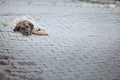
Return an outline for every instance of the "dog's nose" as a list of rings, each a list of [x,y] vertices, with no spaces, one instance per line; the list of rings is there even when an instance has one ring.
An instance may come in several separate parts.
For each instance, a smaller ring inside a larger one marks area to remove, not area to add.
[[[29,32],[25,32],[25,34],[23,35],[28,36],[32,34]]]

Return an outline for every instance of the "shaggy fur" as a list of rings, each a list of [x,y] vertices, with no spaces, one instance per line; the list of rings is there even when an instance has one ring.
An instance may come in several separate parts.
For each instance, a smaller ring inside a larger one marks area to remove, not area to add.
[[[26,36],[33,34],[40,35],[48,35],[47,31],[44,30],[46,29],[40,28],[38,26],[34,21],[32,17],[28,16],[23,16],[25,17],[17,18],[10,23],[10,26],[13,27],[13,31],[17,31],[21,33]]]

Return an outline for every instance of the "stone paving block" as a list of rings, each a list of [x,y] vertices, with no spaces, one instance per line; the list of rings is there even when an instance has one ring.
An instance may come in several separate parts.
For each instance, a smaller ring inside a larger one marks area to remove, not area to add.
[[[0,71],[2,70],[3,74],[0,72],[0,76],[3,76],[3,80],[60,80],[119,80],[120,70],[119,72],[120,67],[119,66],[120,60],[119,56],[120,50],[120,37],[119,33],[120,27],[119,28],[120,22],[120,17],[119,13],[120,13],[119,7],[112,8],[106,5],[96,4],[90,4],[78,2],[72,2],[68,0],[68,2],[51,0],[47,1],[39,0],[31,1],[33,0],[27,1],[22,0],[20,1],[10,0],[2,1],[0,3],[0,10],[1,8],[0,17]],[[37,23],[41,26],[45,27],[49,34],[48,36],[40,36],[34,35],[28,36],[24,36],[18,32],[13,32],[12,28],[10,28],[8,24],[15,18],[27,14],[33,16]],[[3,62],[9,63],[7,64]]]
[[[33,62],[29,61],[30,62],[18,62],[19,65],[37,65]]]

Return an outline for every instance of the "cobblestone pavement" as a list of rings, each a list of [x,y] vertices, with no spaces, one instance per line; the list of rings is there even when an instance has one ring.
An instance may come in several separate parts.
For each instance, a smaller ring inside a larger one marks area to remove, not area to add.
[[[67,0],[64,3],[64,0],[59,1],[51,0],[46,0],[46,2],[43,0],[33,0],[35,1],[29,0],[1,0],[0,3],[0,80],[120,80],[120,7],[112,7],[105,5],[81,3],[82,2],[74,2]],[[46,28],[49,33],[49,36],[39,36],[35,35],[27,36],[23,36],[19,33],[13,32],[11,28],[7,24],[15,18],[23,15],[29,15],[33,16],[37,23]]]

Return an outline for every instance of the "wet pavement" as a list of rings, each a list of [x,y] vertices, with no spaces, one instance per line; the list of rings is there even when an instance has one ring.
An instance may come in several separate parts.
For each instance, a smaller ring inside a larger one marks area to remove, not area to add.
[[[59,1],[53,0],[45,0],[47,1],[41,0],[1,0],[0,3],[0,80],[120,80],[120,8],[118,5],[117,7],[106,5],[94,4],[78,2],[77,1],[73,2],[73,0],[68,0],[64,1],[64,0]],[[17,32],[13,32],[12,28],[10,28],[8,24],[14,19],[23,15],[28,15],[32,16],[39,25],[43,27],[48,31],[49,35],[47,36],[37,36],[39,35],[23,36]]]

